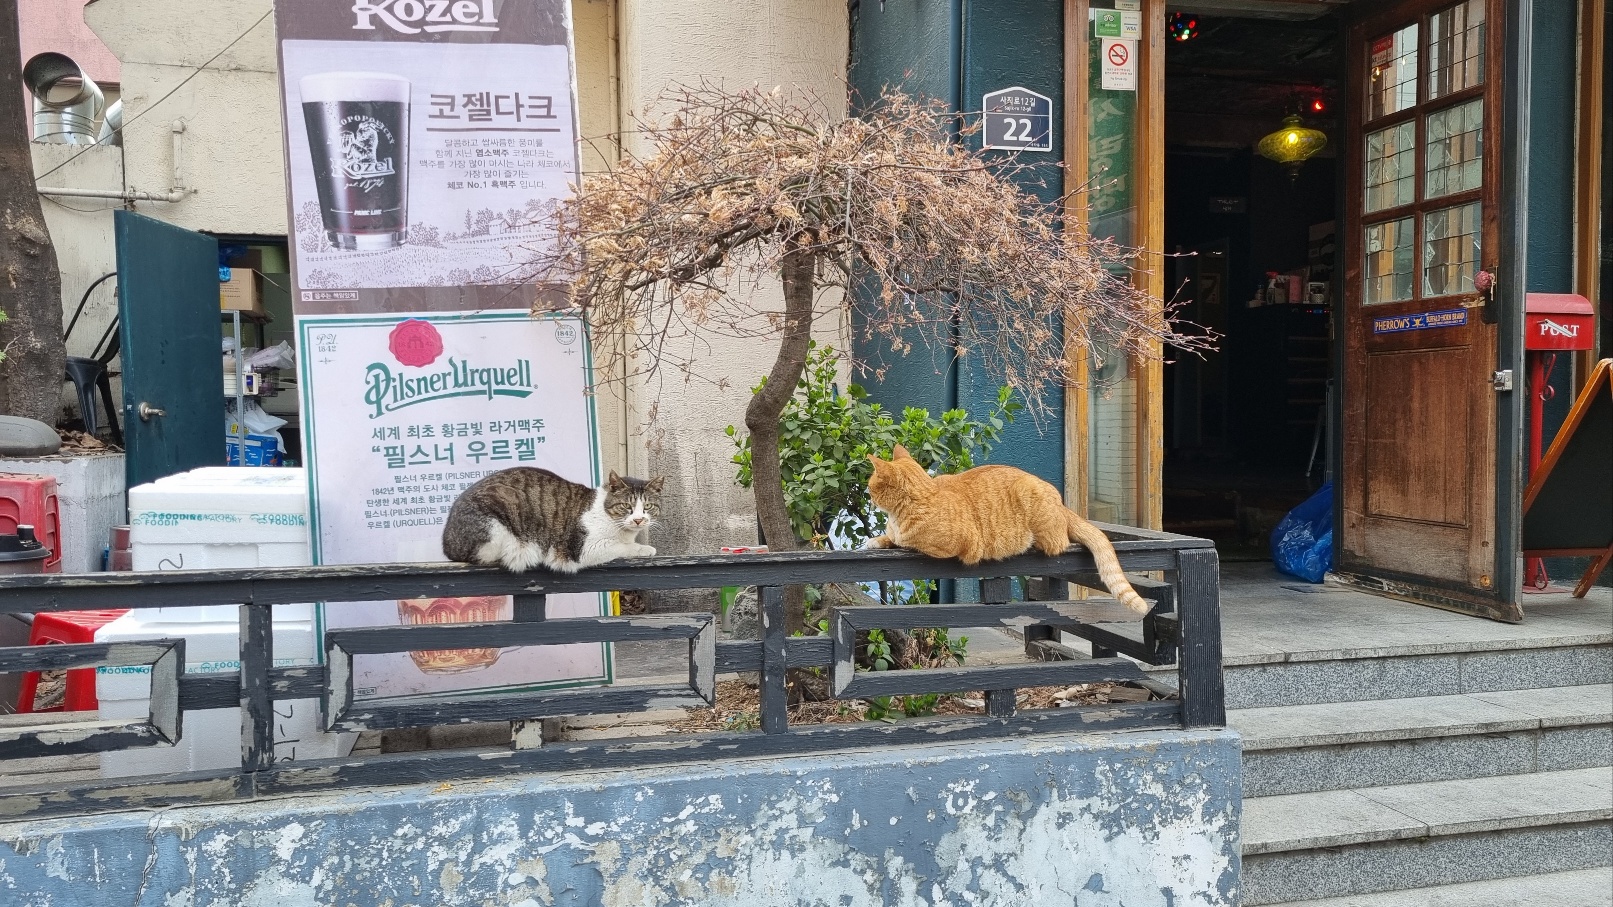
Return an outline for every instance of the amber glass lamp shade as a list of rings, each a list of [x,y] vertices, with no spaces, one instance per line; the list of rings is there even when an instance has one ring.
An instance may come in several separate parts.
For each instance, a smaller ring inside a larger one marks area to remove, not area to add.
[[[1324,149],[1328,139],[1322,131],[1305,127],[1297,115],[1289,115],[1278,130],[1262,138],[1255,147],[1260,155],[1283,165],[1289,170],[1291,179],[1296,179],[1299,167],[1307,160]]]

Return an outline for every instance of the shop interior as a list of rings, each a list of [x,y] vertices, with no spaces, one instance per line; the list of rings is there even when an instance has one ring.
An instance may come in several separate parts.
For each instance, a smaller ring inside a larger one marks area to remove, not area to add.
[[[1340,278],[1335,262],[1342,174],[1338,156],[1344,128],[1343,33],[1336,15],[1297,20],[1177,13],[1172,16],[1167,44],[1165,123],[1165,240],[1168,288],[1183,305],[1181,317],[1221,336],[1214,353],[1170,355],[1164,375],[1163,529],[1214,539],[1227,560],[1269,558],[1268,535],[1279,519],[1328,480],[1330,443],[1326,415],[1333,356],[1329,325]],[[1326,144],[1299,163],[1272,160],[1312,150],[1318,136],[1294,128],[1324,132]]]
[[[232,434],[237,394],[235,390],[236,353],[239,349],[243,388],[240,396],[248,434],[276,439],[278,451],[267,452],[256,441],[248,445],[247,458],[250,466],[254,457],[268,456],[270,460],[255,465],[302,465],[300,418],[288,248],[284,237],[241,235],[218,235],[221,288],[221,329],[227,433]]]

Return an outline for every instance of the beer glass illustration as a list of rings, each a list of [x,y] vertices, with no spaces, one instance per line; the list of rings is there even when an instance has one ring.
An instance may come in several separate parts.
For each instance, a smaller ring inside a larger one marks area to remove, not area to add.
[[[407,241],[407,212],[410,82],[400,76],[375,72],[328,72],[304,76],[299,83],[323,225],[331,243],[339,249],[350,251],[378,251],[399,247]]]
[[[512,619],[513,606],[509,598],[504,596],[481,597],[416,599],[398,601],[400,621],[406,625],[477,623]],[[421,672],[429,674],[451,674],[475,671],[490,667],[497,662],[501,651],[497,648],[472,648],[465,649],[410,651],[409,655]]]

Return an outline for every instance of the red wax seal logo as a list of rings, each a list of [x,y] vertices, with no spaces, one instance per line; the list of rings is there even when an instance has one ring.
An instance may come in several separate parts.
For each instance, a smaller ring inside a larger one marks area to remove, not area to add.
[[[394,327],[389,336],[389,350],[401,364],[411,367],[424,367],[435,361],[443,353],[443,343],[438,330],[429,322],[418,319],[409,319],[401,322]]]

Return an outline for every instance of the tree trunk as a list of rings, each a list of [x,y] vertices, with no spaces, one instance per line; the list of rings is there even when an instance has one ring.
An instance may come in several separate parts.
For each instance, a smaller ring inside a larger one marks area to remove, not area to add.
[[[750,434],[752,458],[752,486],[759,521],[770,551],[796,550],[802,547],[788,515],[780,466],[779,425],[782,412],[794,393],[803,371],[810,344],[814,293],[815,257],[792,242],[785,253],[781,269],[785,306],[783,334],[774,363],[763,387],[753,396],[747,407],[745,421]],[[785,588],[786,631],[793,634],[804,626],[805,587],[793,586]]]
[[[60,280],[56,257],[35,187],[31,151],[31,128],[22,83],[17,0],[0,0],[0,310],[7,318],[0,326],[0,348],[5,354],[0,366],[0,413],[36,419],[54,427],[58,423],[65,367]]]

